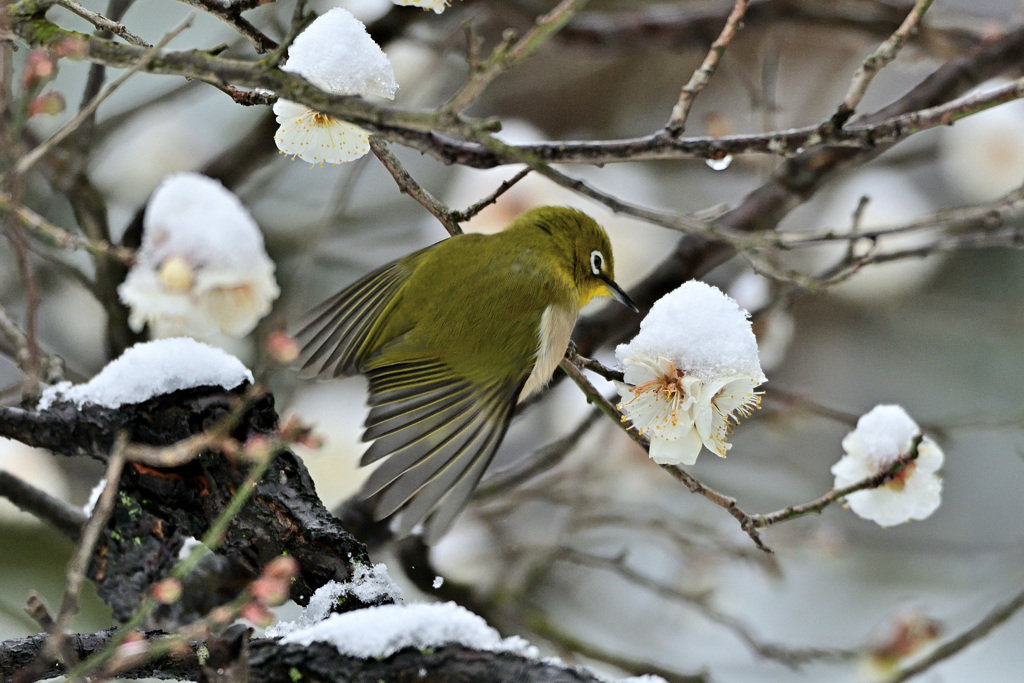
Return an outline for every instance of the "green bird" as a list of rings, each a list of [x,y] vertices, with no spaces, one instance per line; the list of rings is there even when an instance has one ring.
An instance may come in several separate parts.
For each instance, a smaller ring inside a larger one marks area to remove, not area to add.
[[[379,493],[373,514],[379,520],[401,509],[397,532],[403,536],[424,520],[424,541],[435,544],[451,526],[488,467],[507,430],[517,403],[545,387],[565,354],[580,308],[596,296],[611,296],[636,311],[636,306],[614,280],[614,262],[609,239],[600,225],[584,213],[573,208],[545,206],[523,213],[499,234],[459,234],[377,269],[309,311],[296,335],[303,349],[298,360],[304,375],[328,378],[362,374],[369,380],[368,415],[362,440],[374,442],[360,460],[363,466],[388,458],[372,472],[361,493],[367,497]]]

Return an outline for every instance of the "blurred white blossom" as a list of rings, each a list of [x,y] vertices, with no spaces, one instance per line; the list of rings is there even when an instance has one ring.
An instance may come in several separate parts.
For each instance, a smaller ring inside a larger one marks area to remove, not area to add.
[[[404,6],[414,6],[432,10],[436,13],[442,13],[448,5],[450,0],[391,0],[395,5]]]
[[[221,334],[238,337],[248,334],[269,310],[280,292],[274,277],[274,265],[265,252],[263,238],[258,226],[236,196],[214,180],[197,174],[185,173],[169,177],[154,192],[146,208],[142,244],[133,266],[118,291],[120,298],[130,309],[129,323],[137,332],[148,324],[153,339],[183,335],[214,342]]]
[[[282,70],[298,74],[325,92],[341,95],[373,95],[393,99],[398,86],[389,59],[367,33],[364,25],[344,8],[334,8],[316,19],[298,36],[290,47],[288,59]],[[280,99],[273,107],[279,127],[274,139],[281,152],[315,164],[348,162],[358,158],[369,152],[368,132],[357,126],[285,99]]]
[[[216,134],[207,126],[196,126],[196,112],[181,104],[159,104],[142,110],[114,129],[93,157],[91,178],[111,201],[135,209],[143,203],[164,178],[172,174],[198,169],[220,142]]]
[[[769,279],[749,269],[734,279],[727,292],[741,307],[758,315],[752,327],[758,344],[758,353],[762,368],[770,372],[778,367],[784,359],[795,333],[795,321],[789,311],[783,307],[766,308],[772,303],[772,297]]]
[[[0,470],[8,473],[56,498],[67,500],[69,493],[69,487],[67,477],[62,469],[57,465],[55,457],[48,451],[30,446],[7,438],[0,438]],[[0,496],[0,527],[7,525],[30,525],[38,523],[38,518],[31,514],[22,511],[12,503]]]
[[[891,680],[902,665],[932,646],[944,630],[941,622],[910,606],[903,606],[893,615],[892,620],[875,639],[876,643],[858,657],[857,667],[861,680],[880,683]]]
[[[694,464],[703,446],[723,457],[732,446],[726,442],[732,426],[759,406],[761,394],[754,389],[766,380],[759,363],[757,345],[746,312],[717,288],[698,281],[690,281],[660,299],[641,323],[640,332],[632,341],[616,348],[616,356],[624,373],[624,382],[618,385],[621,400],[618,408],[635,427],[651,439],[650,457],[660,464]]]
[[[940,165],[948,183],[957,188],[969,200],[979,202],[993,201],[1024,184],[1024,101],[1016,100],[977,113],[958,121],[952,126],[942,128],[939,149]],[[1010,83],[1007,79],[995,79],[976,89],[971,94],[985,93]]]
[[[913,519],[921,520],[931,515],[940,505],[942,482],[936,473],[943,464],[943,451],[926,435],[919,444],[917,458],[909,463],[890,481],[878,488],[859,491],[846,496],[846,504],[860,517],[874,521],[881,526],[892,526]],[[843,439],[842,446],[846,454],[830,469],[835,476],[834,487],[839,488],[849,486],[886,471],[896,461],[907,454],[915,437],[920,434],[920,428],[899,405],[878,405],[858,420],[857,428]]]

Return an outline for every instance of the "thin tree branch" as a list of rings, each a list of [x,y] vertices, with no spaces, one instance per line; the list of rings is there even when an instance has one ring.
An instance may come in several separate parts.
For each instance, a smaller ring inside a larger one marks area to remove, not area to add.
[[[736,0],[723,28],[700,66],[692,75],[690,79],[682,89],[680,96],[672,111],[666,127],[667,134],[674,137],[680,135],[684,130],[689,113],[695,99],[708,84],[716,71],[720,60],[728,46],[732,41],[740,27],[749,4],[749,0]]]
[[[807,663],[817,661],[845,661],[855,658],[856,652],[831,648],[795,648],[775,643],[767,643],[760,640],[747,625],[735,617],[719,610],[712,605],[708,591],[686,591],[645,575],[629,566],[623,557],[602,557],[568,548],[564,548],[558,554],[559,559],[611,572],[657,595],[689,605],[710,621],[729,630],[759,656],[781,663],[791,668],[796,668]]]
[[[87,518],[80,508],[68,504],[35,487],[7,471],[0,470],[0,496],[5,497],[22,510],[48,522],[65,536],[73,541],[77,541]]]
[[[93,255],[115,259],[126,265],[134,263],[134,253],[129,249],[111,244],[102,240],[96,240],[69,232],[55,225],[27,207],[15,203],[10,195],[0,192],[0,212],[7,213],[17,218],[21,225],[31,231],[46,243],[54,247],[80,249]]]
[[[871,54],[864,61],[857,71],[843,100],[832,119],[836,126],[841,126],[852,116],[872,81],[879,71],[895,59],[898,53],[913,32],[917,29],[924,15],[932,4],[933,0],[918,0],[898,29]]]
[[[482,64],[472,71],[468,80],[463,86],[440,110],[445,117],[456,117],[478,97],[495,78],[505,71],[519,64],[531,55],[552,36],[558,32],[585,4],[588,0],[563,0],[547,14],[538,17],[533,28],[519,40],[513,43],[511,34],[506,34],[505,39]]]
[[[974,626],[942,644],[921,660],[899,670],[889,678],[885,679],[887,683],[901,683],[926,671],[935,665],[957,654],[972,644],[976,643],[1024,609],[1024,590],[1005,603],[996,607]]]
[[[116,438],[114,446],[109,455],[105,477],[106,484],[94,508],[89,520],[81,531],[81,537],[74,557],[68,567],[65,591],[61,606],[50,631],[50,637],[43,651],[44,658],[51,659],[58,658],[64,652],[68,626],[71,618],[78,610],[79,595],[90,563],[92,559],[93,550],[112,511],[124,463],[124,453],[127,442],[127,435],[121,432]],[[70,667],[78,662],[65,662],[65,666]]]
[[[130,44],[147,48],[151,46],[142,39],[132,33],[121,23],[108,18],[85,7],[74,0],[55,0],[55,4],[68,10],[92,24],[99,30],[108,32],[122,38]]]
[[[826,507],[840,500],[853,493],[863,490],[877,488],[890,481],[910,463],[918,457],[918,450],[923,437],[920,433],[912,439],[910,447],[907,452],[878,474],[846,487],[832,490],[815,500],[799,505],[793,505],[772,513],[752,515],[748,515],[751,524],[756,528],[764,528],[775,524],[811,514],[818,514]]]
[[[181,23],[162,38],[157,44],[150,48],[146,48],[139,60],[127,68],[125,72],[95,97],[70,120],[49,138],[20,159],[14,169],[16,174],[23,175],[41,158],[73,132],[96,111],[100,104],[123,84],[129,77],[142,70],[157,56],[165,45],[191,25],[195,15],[190,13]]]
[[[502,182],[495,191],[461,211],[451,211],[452,219],[458,222],[467,221],[474,217],[488,206],[495,203],[497,199],[529,174],[533,169],[526,167],[517,172],[514,176]]]
[[[270,38],[242,16],[242,12],[252,8],[245,4],[240,4],[228,1],[208,0],[180,0],[184,3],[202,10],[216,17],[233,28],[249,42],[258,53],[263,54],[278,48],[278,43]]]
[[[13,358],[20,369],[28,375],[30,368],[30,344],[28,336],[10,317],[4,307],[0,305],[0,335],[6,343],[5,351]],[[43,379],[48,382],[56,382],[63,378],[64,361],[60,356],[40,353],[39,361]]]
[[[416,182],[389,148],[386,143],[375,136],[371,136],[370,143],[371,150],[393,177],[402,193],[407,194],[434,216],[443,225],[450,235],[462,234],[462,230],[458,222],[452,216],[452,212],[441,202],[428,191]]]

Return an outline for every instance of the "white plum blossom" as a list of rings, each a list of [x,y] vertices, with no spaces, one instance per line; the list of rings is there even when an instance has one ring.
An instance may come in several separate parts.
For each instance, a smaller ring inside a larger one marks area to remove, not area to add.
[[[903,467],[892,480],[877,488],[858,491],[845,497],[846,503],[860,517],[871,520],[884,527],[903,523],[911,519],[921,520],[931,515],[938,507],[941,501],[942,482],[937,473],[944,461],[943,451],[926,435],[919,444],[917,458]],[[836,489],[852,485],[883,472],[899,459],[908,454],[914,439],[921,433],[918,426],[902,407],[895,405],[878,405],[858,420],[857,427],[843,439],[842,446],[846,454],[830,469],[835,476],[834,485]]]
[[[281,153],[292,155],[314,164],[337,164],[352,161],[365,155],[369,150],[369,135],[366,130],[354,125],[309,108],[302,104],[281,99],[273,107],[279,126],[275,141]]]
[[[364,25],[347,10],[335,7],[316,19],[298,36],[290,47],[288,59],[282,70],[298,74],[325,92],[340,95],[375,95],[392,100],[398,87],[390,61],[368,34]],[[281,153],[316,164],[348,162],[358,158],[369,152],[369,134],[361,128],[287,99],[280,99],[273,107],[279,127],[274,139]]]
[[[214,342],[221,334],[236,337],[247,335],[270,309],[280,292],[274,277],[274,265],[265,252],[263,238],[258,226],[236,196],[214,180],[192,172],[170,176],[155,190],[149,201],[144,218],[142,243],[135,262],[118,291],[120,298],[130,309],[129,325],[137,332],[148,324],[152,338],[183,336]]]
[[[426,10],[432,10],[440,15],[449,4],[450,0],[391,0],[395,5],[404,6],[413,6],[420,7]]]
[[[624,375],[624,382],[618,385],[621,401],[618,407],[635,427],[650,438],[650,457],[659,464],[694,464],[702,446],[724,458],[732,445],[726,442],[732,426],[760,405],[760,394],[755,388],[766,381],[759,362],[757,344],[746,312],[717,288],[698,281],[690,281],[660,299],[641,323],[640,332],[632,341],[616,348],[616,356]]]

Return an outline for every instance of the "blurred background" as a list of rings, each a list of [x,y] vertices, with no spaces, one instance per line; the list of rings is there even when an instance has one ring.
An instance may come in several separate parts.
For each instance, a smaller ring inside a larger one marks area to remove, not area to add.
[[[481,497],[429,559],[448,586],[466,586],[474,608],[505,635],[522,634],[551,653],[617,673],[705,671],[714,681],[873,681],[886,673],[866,652],[892,645],[895,633],[922,632],[925,646],[969,628],[1024,585],[1024,439],[1021,388],[1024,378],[1024,259],[1017,249],[996,248],[938,253],[865,268],[838,287],[813,292],[760,276],[736,256],[704,276],[754,313],[767,383],[762,410],[736,429],[727,461],[705,452],[691,472],[751,512],[766,512],[814,499],[832,488],[831,468],[857,418],[879,403],[899,403],[945,450],[943,504],[929,520],[883,529],[837,506],[764,532],[776,555],[758,552],[726,512],[687,492],[605,418],[595,422],[560,466],[515,489]],[[314,304],[377,266],[447,236],[442,225],[404,194],[372,154],[350,164],[320,167],[278,154],[269,106],[243,107],[203,83],[138,73],[101,105],[85,172],[104,200],[113,242],[132,234],[151,191],[169,174],[189,170],[213,175],[234,191],[260,225],[282,294],[252,335],[221,341],[273,389],[281,414],[296,414],[315,425],[326,445],[302,454],[328,507],[338,505],[359,488],[365,389],[361,378],[310,384],[267,362],[261,340]],[[699,64],[732,3],[592,1],[577,20],[523,65],[498,78],[468,113],[501,119],[505,142],[617,139],[648,134],[664,126],[681,87]],[[686,136],[763,132],[817,124],[832,116],[860,62],[891,32],[911,2],[774,2],[753,2],[751,15],[689,117]],[[783,221],[779,231],[849,232],[863,196],[858,229],[899,226],[943,210],[995,202],[1024,183],[1024,102],[1014,102],[908,139],[879,158],[835,178]],[[464,21],[491,47],[506,27],[523,31],[554,2],[458,2],[441,15],[376,0],[312,3],[317,12],[342,5],[362,19],[391,60],[400,86],[394,106],[426,110],[442,104],[466,78]],[[700,159],[559,167],[632,204],[683,214],[737,204],[780,167],[780,157],[749,154],[713,166]],[[87,254],[41,248],[33,258],[40,287],[40,343],[66,360],[68,379],[87,380],[110,359],[105,309],[68,267],[93,275]],[[1019,25],[1024,15],[1014,0],[936,2],[923,21],[927,29],[873,83],[857,113],[870,113],[901,97],[941,65]],[[21,608],[31,590],[57,605],[72,545],[52,529],[6,506],[0,512],[0,638],[36,632]],[[612,235],[618,281],[628,289],[655,268],[680,238],[676,232],[617,215],[532,173],[464,227],[493,232],[526,207],[569,203],[590,211]],[[575,429],[591,411],[577,387],[562,381],[515,422],[494,469],[508,467]],[[922,681],[1019,681],[1024,620],[1019,615],[970,648],[924,674]],[[450,166],[393,143],[392,149],[415,179],[452,208],[465,209],[517,173],[517,166],[480,170]],[[101,471],[97,464],[59,459],[10,442],[1,442],[0,465],[78,506],[85,503]],[[137,0],[122,19],[133,32],[153,43],[192,9],[169,0]],[[75,112],[89,66],[65,59],[52,86],[70,105],[62,115],[32,118],[29,130],[42,140]],[[242,58],[253,54],[230,27],[202,13],[170,48],[228,46]],[[41,177],[28,176],[21,201],[57,225],[78,232],[74,211]],[[778,253],[778,268],[816,276],[843,255],[845,242]],[[0,302],[16,321],[25,313],[25,292],[10,250],[0,248]],[[292,13],[292,3],[270,3],[245,14],[272,36],[280,36]],[[0,357],[0,383],[8,403],[17,403],[22,375],[9,357]],[[109,615],[94,597],[74,625],[81,632],[107,627]],[[939,233],[925,230],[890,236],[891,249],[931,244]],[[695,16],[712,17],[706,35],[677,30]],[[88,32],[89,25],[64,11],[60,24]],[[613,365],[611,344],[595,355]],[[394,578],[400,558],[384,553]],[[102,13],[106,4],[90,0],[83,5]]]

